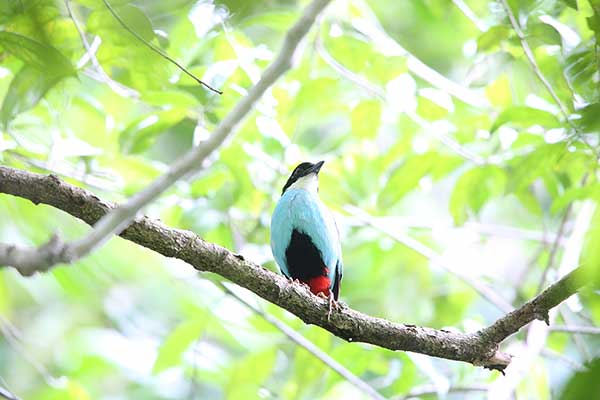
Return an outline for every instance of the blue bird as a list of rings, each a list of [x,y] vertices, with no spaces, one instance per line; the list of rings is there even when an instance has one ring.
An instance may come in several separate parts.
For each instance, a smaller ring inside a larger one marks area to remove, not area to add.
[[[275,208],[271,223],[271,246],[274,257],[284,276],[299,281],[309,286],[312,293],[330,298],[330,308],[333,300],[338,300],[343,266],[339,234],[333,216],[318,196],[318,174],[325,161],[314,163],[306,162],[299,164],[292,173],[283,188],[282,195]]]

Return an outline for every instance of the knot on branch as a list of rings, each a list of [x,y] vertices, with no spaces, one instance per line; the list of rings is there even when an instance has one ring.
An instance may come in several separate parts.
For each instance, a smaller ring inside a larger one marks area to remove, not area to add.
[[[550,326],[549,315],[549,313],[547,309],[535,309],[533,313],[535,319],[540,320],[545,322],[547,326]]]

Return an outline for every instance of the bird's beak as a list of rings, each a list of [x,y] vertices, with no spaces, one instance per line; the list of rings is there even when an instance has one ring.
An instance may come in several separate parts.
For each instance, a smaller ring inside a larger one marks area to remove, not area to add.
[[[324,161],[319,161],[313,165],[309,171],[309,173],[313,173],[318,174],[320,170],[324,163]]]

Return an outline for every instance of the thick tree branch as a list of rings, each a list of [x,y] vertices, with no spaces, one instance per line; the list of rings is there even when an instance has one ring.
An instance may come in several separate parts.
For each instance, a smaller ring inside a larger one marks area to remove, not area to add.
[[[200,271],[212,272],[220,275],[294,314],[306,323],[317,325],[341,338],[353,342],[364,342],[392,350],[410,351],[437,357],[466,362],[502,371],[510,362],[510,356],[498,350],[501,341],[535,319],[545,319],[549,310],[573,294],[583,283],[579,277],[581,269],[577,269],[549,287],[534,299],[503,317],[490,326],[478,332],[467,334],[397,323],[366,315],[347,307],[335,310],[328,319],[328,302],[312,294],[303,286],[292,284],[282,276],[244,259],[241,255],[235,254],[224,248],[205,241],[192,232],[170,228],[159,222],[140,216],[121,233],[122,237],[166,256],[181,259]],[[0,166],[0,192],[28,199],[35,204],[46,204],[62,210],[92,225],[116,206],[103,201],[90,192],[66,183],[52,175],[41,175]]]
[[[191,172],[198,170],[209,156],[220,147],[252,109],[255,104],[262,96],[292,65],[292,58],[299,44],[313,24],[318,14],[323,10],[330,0],[314,0],[306,8],[299,19],[286,34],[281,48],[276,58],[263,73],[260,79],[221,121],[208,139],[182,156],[168,171],[142,190],[104,216],[94,224],[94,229],[84,237],[72,243],[63,243],[58,238],[40,248],[26,248],[16,249],[12,246],[4,246],[0,249],[3,253],[5,263],[14,266],[24,275],[29,275],[39,270],[47,270],[59,262],[67,263],[72,262],[86,255],[106,241],[109,237],[122,231],[135,217],[142,208],[150,203],[181,178]],[[6,258],[10,254],[17,257]],[[17,264],[21,259],[24,264]]]

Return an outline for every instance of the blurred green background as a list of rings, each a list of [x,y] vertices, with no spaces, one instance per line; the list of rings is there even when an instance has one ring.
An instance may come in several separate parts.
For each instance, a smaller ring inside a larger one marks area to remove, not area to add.
[[[490,324],[511,306],[518,306],[580,263],[595,271],[600,263],[600,188],[597,175],[600,116],[597,40],[600,36],[600,3],[596,0],[508,0],[537,65],[531,64],[501,2],[477,0],[333,0],[301,45],[291,70],[267,92],[237,132],[200,171],[179,182],[144,211],[172,227],[187,229],[276,271],[268,243],[270,216],[289,172],[301,161],[327,160],[320,176],[320,196],[336,215],[343,240],[345,272],[340,299],[354,309],[394,321],[471,332]],[[4,0],[0,1],[0,161],[10,167],[55,174],[108,200],[123,201],[162,173],[189,148],[207,138],[275,56],[286,32],[308,1],[110,0],[111,5],[134,31],[175,58],[208,83],[225,91],[221,96],[206,90],[137,40],[119,25],[101,0]],[[27,399],[368,399],[341,376],[219,287],[220,279],[117,238],[83,260],[27,279],[10,269],[0,269],[0,385]],[[238,295],[296,330],[387,398],[508,399],[582,398],[581,393],[598,396],[598,365],[584,372],[585,365],[600,355],[600,295],[592,284],[551,313],[552,328],[536,323],[503,343],[502,349],[516,356],[506,376],[461,363],[347,343],[232,285]],[[43,244],[54,231],[71,240],[83,236],[90,228],[59,210],[4,195],[0,196],[0,241],[29,245]],[[538,78],[542,73],[553,93]],[[503,300],[491,301],[489,291]]]

